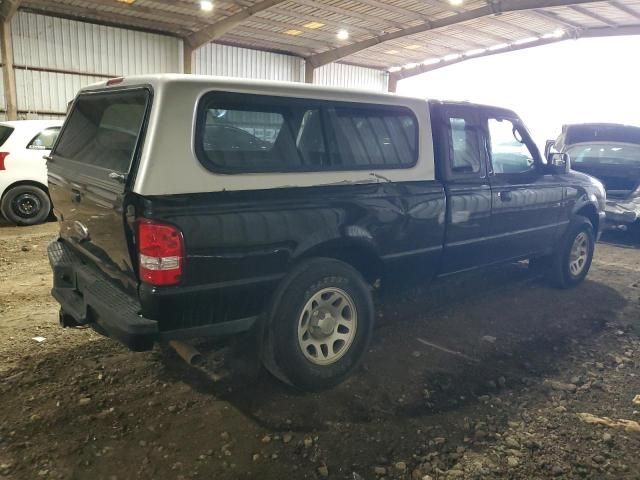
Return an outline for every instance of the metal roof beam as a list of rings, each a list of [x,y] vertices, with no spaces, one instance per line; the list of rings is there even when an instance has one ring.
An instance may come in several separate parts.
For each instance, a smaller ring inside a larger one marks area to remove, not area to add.
[[[0,21],[5,22],[11,21],[11,20],[17,11],[20,5],[21,0],[2,0],[2,2],[0,5]]]
[[[406,69],[396,72],[390,72],[390,80],[395,84],[401,80],[446,67],[469,60],[479,58],[495,55],[508,52],[523,50],[568,40],[571,39],[608,37],[615,36],[640,35],[640,25],[624,26],[615,28],[607,27],[587,28],[575,31],[571,37],[549,38],[545,39],[541,38],[539,40],[521,45],[510,45],[506,48],[494,51],[488,50],[481,54],[473,56],[463,56],[456,60],[430,65],[424,65],[411,69]]]
[[[279,42],[276,40],[270,40],[269,44],[275,46],[271,51],[275,50],[278,53],[286,55],[293,55],[301,57],[307,56],[312,50],[306,47],[302,46],[287,44]],[[255,37],[250,37],[234,34],[236,33],[230,33],[224,38],[229,40],[229,43],[222,42],[222,44],[230,45],[237,48],[256,49],[255,44]]]
[[[315,67],[318,67],[336,61],[363,50],[387,41],[396,39],[476,19],[493,15],[493,14],[529,10],[536,8],[545,8],[571,5],[578,3],[593,3],[593,0],[504,0],[499,4],[487,5],[443,18],[412,27],[401,29],[397,31],[376,36],[372,38],[310,56],[307,60]]]
[[[552,13],[541,10],[532,10],[532,13],[540,17],[557,25],[568,28],[572,30],[582,28],[580,24],[564,18],[556,13]]]
[[[29,0],[29,10],[44,15],[54,16],[58,15],[67,18],[82,22],[91,22],[105,24],[119,28],[126,28],[141,29],[160,34],[179,35],[192,33],[190,30],[177,24],[173,24],[152,20],[148,20],[138,17],[109,12],[93,8],[85,7],[81,8],[81,13],[75,14],[70,13],[67,7],[55,5],[48,0],[43,1],[33,0]]]
[[[394,28],[402,29],[405,26],[400,22],[391,21],[387,20],[382,17],[370,14],[352,11],[342,8],[312,0],[295,0],[295,4],[300,4],[341,15],[347,18],[353,18],[376,24],[381,25],[385,28],[393,27]]]
[[[350,32],[371,35],[377,35],[379,31],[372,28],[366,28],[359,26],[351,25],[347,25],[314,15],[301,14],[292,10],[285,10],[279,7],[274,7],[268,12],[300,20],[300,24],[285,22],[281,22],[283,25],[287,23],[289,29],[293,28],[305,30],[304,24],[312,22],[322,23],[327,26],[338,28],[346,27]],[[258,17],[256,21],[264,21],[264,17]]]
[[[571,5],[570,8],[575,11],[585,16],[596,20],[602,23],[611,27],[617,27],[618,25],[617,23],[613,22],[606,18],[594,12],[589,11],[589,10],[579,6]]]
[[[199,31],[192,33],[183,39],[194,49],[218,39],[231,30],[249,18],[262,11],[288,0],[263,0],[235,14],[229,16]]]
[[[631,16],[636,19],[640,20],[640,12],[637,11],[628,6],[623,4],[618,1],[613,0],[613,1],[608,2],[617,9]]]

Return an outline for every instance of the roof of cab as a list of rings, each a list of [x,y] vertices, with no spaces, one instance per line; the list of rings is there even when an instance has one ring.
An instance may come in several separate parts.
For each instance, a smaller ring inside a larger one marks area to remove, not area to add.
[[[384,92],[376,92],[359,89],[330,87],[297,82],[274,81],[247,79],[232,77],[198,75],[188,74],[154,74],[152,75],[143,75],[129,76],[103,81],[84,87],[81,91],[88,91],[113,87],[122,87],[140,85],[150,85],[155,89],[166,85],[191,83],[195,86],[209,85],[213,88],[234,86],[242,88],[257,88],[269,92],[276,92],[289,91],[312,96],[326,94],[343,96],[347,99],[352,96],[356,95],[361,99],[367,97],[374,101],[379,98],[387,101],[394,98],[426,101],[426,99],[413,96],[407,96]]]

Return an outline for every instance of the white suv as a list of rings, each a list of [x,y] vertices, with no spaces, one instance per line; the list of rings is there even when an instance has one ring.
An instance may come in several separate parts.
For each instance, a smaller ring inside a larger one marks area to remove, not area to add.
[[[55,120],[28,120],[24,121],[14,121],[0,122],[0,210],[5,219],[12,223],[19,225],[33,225],[45,221],[51,212],[51,202],[48,194],[47,183],[47,168],[44,156],[48,155],[59,133],[63,121]]]

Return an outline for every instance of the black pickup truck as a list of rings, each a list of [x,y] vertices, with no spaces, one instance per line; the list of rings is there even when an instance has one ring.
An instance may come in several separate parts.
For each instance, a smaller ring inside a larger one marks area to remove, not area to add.
[[[587,276],[603,216],[605,196],[602,184],[590,176],[568,170],[566,153],[543,158],[519,117],[509,110],[463,103],[429,102],[419,99],[293,84],[258,82],[192,76],[162,75],[110,80],[81,90],[76,98],[48,162],[50,190],[60,224],[60,236],[48,246],[54,277],[53,296],[60,302],[62,326],[88,325],[134,350],[151,349],[156,342],[237,333],[257,329],[263,363],[280,378],[303,389],[322,389],[338,383],[352,370],[366,350],[374,323],[373,286],[412,277],[422,280],[503,262],[528,259],[546,268],[550,279],[561,288],[575,286]]]

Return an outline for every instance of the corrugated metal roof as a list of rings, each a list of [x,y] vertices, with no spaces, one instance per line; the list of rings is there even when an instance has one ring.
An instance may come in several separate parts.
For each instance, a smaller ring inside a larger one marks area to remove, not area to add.
[[[418,27],[492,4],[496,14],[375,44],[339,57],[341,62],[383,69],[412,64],[420,64],[426,60],[487,49],[503,43],[512,45],[531,37],[543,37],[562,29],[562,36],[573,36],[590,29],[610,29],[614,35],[616,28],[634,26],[640,30],[640,0],[576,1],[576,5],[548,7],[554,2],[539,0],[539,7],[512,13],[500,13],[501,5],[513,0],[467,0],[455,8],[448,0],[301,0],[272,1],[270,8],[260,9],[265,0],[216,0],[214,11],[210,13],[201,12],[198,0],[135,0],[130,4],[115,0],[24,0],[21,6],[46,13],[157,31],[185,37],[202,30],[243,11],[257,11],[224,33],[218,40],[225,44],[262,50],[276,51],[307,57],[330,52],[350,44],[369,40],[412,27]],[[338,40],[337,33],[342,28],[349,32],[349,40]]]

